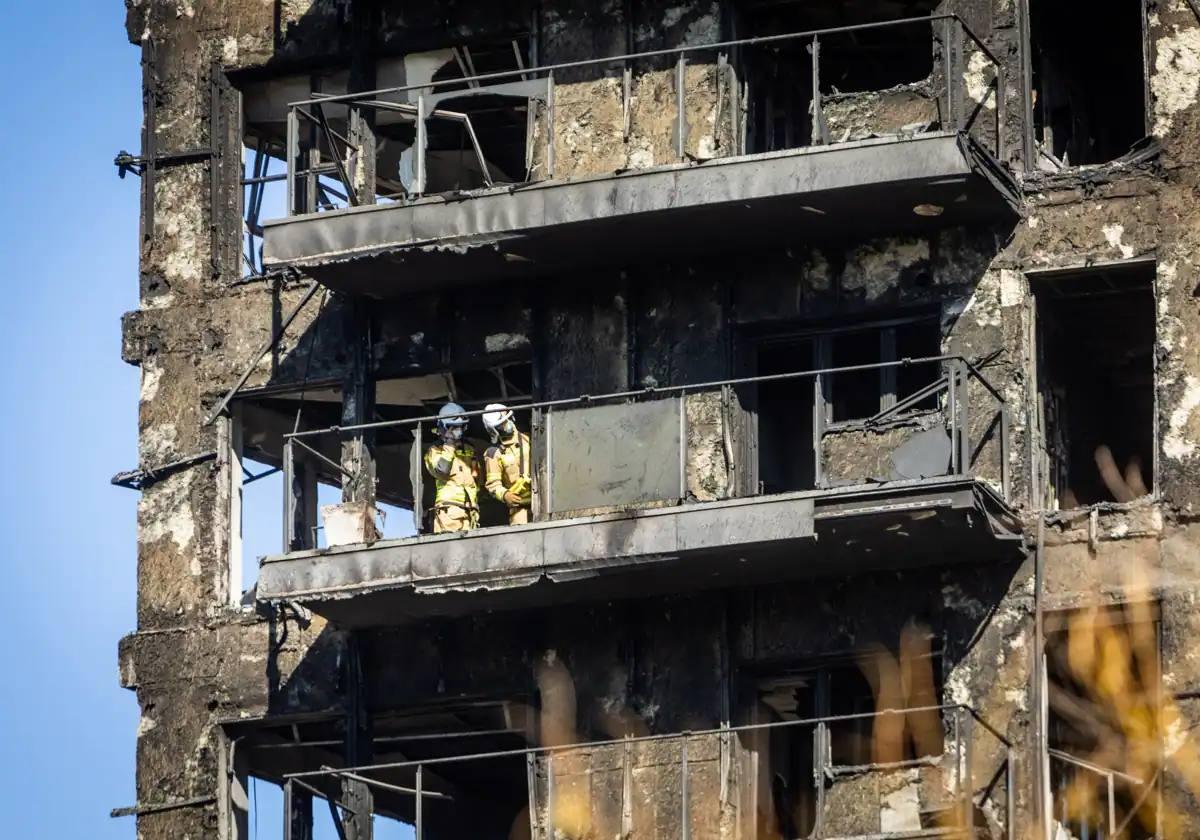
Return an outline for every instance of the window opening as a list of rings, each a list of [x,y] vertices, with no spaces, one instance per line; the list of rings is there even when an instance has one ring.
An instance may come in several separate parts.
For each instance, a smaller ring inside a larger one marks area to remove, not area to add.
[[[1142,0],[1104,0],[1081,7],[1053,0],[1029,0],[1034,133],[1042,151],[1038,164],[1044,168],[1105,163],[1124,155],[1146,132],[1144,45],[1144,16]]]
[[[895,659],[885,653],[882,659],[892,664],[890,669],[881,668],[876,657],[867,657],[796,670],[760,680],[757,685],[760,723],[871,714],[884,708],[917,708],[939,704],[942,688],[941,649],[928,647],[934,640],[922,632],[923,650],[917,656],[929,667],[910,667],[910,675],[922,674],[925,684],[910,676],[909,685],[903,685]],[[763,810],[772,815],[779,835],[788,838],[809,836],[815,827],[817,803],[814,726],[773,727],[767,730],[769,790],[759,792],[770,796],[771,808]],[[862,768],[877,762],[896,762],[943,754],[943,735],[938,712],[932,714],[939,722],[930,732],[916,733],[919,725],[910,715],[907,736],[895,739],[875,728],[892,726],[894,720],[884,717],[865,717],[830,722],[827,726],[827,762],[828,766]]]
[[[1153,285],[1155,265],[1148,262],[1039,276],[1032,282],[1037,306],[1040,406],[1043,436],[1042,472],[1049,506],[1066,509],[1103,502],[1127,502],[1150,493],[1153,486],[1155,420],[1154,369],[1155,315]]]
[[[480,147],[488,176],[493,183],[522,183],[528,178],[528,136],[530,100],[524,97],[493,94],[468,94],[478,83],[463,83],[459,85],[444,85],[434,89],[438,93],[462,89],[468,95],[439,100],[437,110],[467,115]],[[487,184],[465,122],[434,117],[427,121],[428,141],[426,159],[427,179],[426,192],[434,192],[480,188]],[[447,61],[433,76],[434,82],[520,69],[530,65],[530,39],[526,37],[495,43],[457,46],[452,49],[453,60]],[[497,81],[514,81],[521,77]]]
[[[803,38],[744,48],[744,65],[749,91],[748,143],[752,152],[794,148],[813,143],[811,38]],[[819,55],[820,88],[822,96],[881,91],[897,86],[921,83],[930,77],[933,67],[933,33],[927,22],[820,36]],[[804,0],[755,0],[740,3],[740,37],[758,37],[931,15],[938,5],[932,0],[904,0],[898,3],[879,0],[853,0],[837,3],[815,3]]]
[[[1161,676],[1159,672],[1159,630],[1152,604],[1138,604],[1121,609],[1077,612],[1048,616],[1045,656],[1048,697],[1047,742],[1052,821],[1074,837],[1147,839],[1155,836],[1157,798],[1155,794],[1159,733],[1154,723],[1163,719]],[[1111,773],[1113,786],[1112,811],[1109,803],[1108,782]]]
[[[759,479],[764,493],[768,494],[796,490],[815,489],[814,430],[814,385],[810,376],[761,383],[758,388]],[[757,349],[757,375],[781,374],[814,369],[815,340],[810,338],[763,342]]]
[[[324,386],[307,391],[243,397],[232,403],[229,424],[229,595],[231,604],[252,607],[261,557],[283,553],[284,529],[283,514],[284,486],[283,463],[284,435],[294,430],[298,412],[302,417],[301,429],[319,428],[339,422],[341,397],[339,388]],[[340,498],[341,475],[330,466],[304,453],[297,453],[297,480],[304,509],[300,513],[305,533],[296,535],[303,547],[324,547],[317,507],[332,495]],[[318,438],[309,442],[325,456],[335,461],[340,456],[335,443]]]
[[[882,363],[940,356],[940,322],[937,315],[917,313],[901,319],[841,327],[831,326],[759,339],[756,343],[757,375],[768,375]],[[765,494],[816,488],[814,429],[814,379],[801,377],[759,384],[757,391],[759,458],[759,479]],[[940,362],[831,373],[822,376],[820,419],[821,425],[860,423],[935,382],[942,375]],[[931,396],[895,414],[895,421],[938,408],[937,396]]]
[[[253,594],[258,578],[259,562],[262,557],[280,553],[282,528],[281,503],[284,488],[283,477],[279,464],[243,457],[242,462],[241,538],[243,563],[242,578],[243,606],[253,606]]]

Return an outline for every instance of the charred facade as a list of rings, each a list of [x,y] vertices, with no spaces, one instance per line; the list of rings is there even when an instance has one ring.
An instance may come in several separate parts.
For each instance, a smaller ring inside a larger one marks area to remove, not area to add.
[[[142,187],[141,307],[124,318],[124,358],[142,369],[138,466],[114,479],[140,491],[137,629],[120,643],[120,680],[139,696],[137,833],[143,838],[249,838],[251,779],[283,790],[282,836],[367,838],[393,820],[423,838],[1190,837],[1200,830],[1196,598],[1200,574],[1200,305],[1200,103],[1200,11],[1189,1],[1113,0],[1074,15],[1049,0],[807,2],[803,0],[524,0],[417,4],[369,0],[127,0],[128,34],[142,52],[145,119],[140,153],[117,158]],[[460,403],[475,439],[487,404],[507,404],[530,439],[531,521],[515,525],[482,493],[477,529],[433,533],[433,483],[421,463],[441,404]],[[243,534],[267,517],[280,539],[258,557]]]

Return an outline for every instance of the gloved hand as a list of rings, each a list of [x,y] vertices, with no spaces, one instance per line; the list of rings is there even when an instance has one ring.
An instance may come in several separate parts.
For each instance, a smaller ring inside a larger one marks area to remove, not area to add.
[[[504,502],[510,507],[525,507],[531,505],[531,485],[528,479],[520,478],[504,493]]]
[[[524,503],[518,494],[514,493],[511,489],[506,491],[503,498],[506,505],[510,507],[520,507],[524,506]]]

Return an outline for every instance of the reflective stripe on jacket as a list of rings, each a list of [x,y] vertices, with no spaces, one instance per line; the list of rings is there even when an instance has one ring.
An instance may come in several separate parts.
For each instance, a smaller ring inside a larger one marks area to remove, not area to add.
[[[494,498],[503,503],[506,492],[515,485],[527,506],[529,502],[530,492],[530,440],[528,434],[519,433],[488,448],[485,453],[485,488]]]
[[[443,443],[432,446],[425,452],[424,463],[427,470],[434,478],[436,487],[434,507],[452,505],[473,511],[477,509],[478,481],[479,470],[476,455],[472,446],[461,442],[455,449]]]

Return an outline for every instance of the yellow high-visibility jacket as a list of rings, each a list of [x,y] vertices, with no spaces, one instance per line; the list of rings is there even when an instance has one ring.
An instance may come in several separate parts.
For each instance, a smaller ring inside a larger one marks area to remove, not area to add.
[[[443,443],[438,443],[428,448],[424,457],[424,465],[435,481],[436,492],[433,507],[458,507],[471,512],[477,511],[478,481],[479,469],[475,449],[467,442],[460,442],[455,448]]]
[[[485,470],[485,487],[491,496],[510,507],[529,507],[531,500],[530,450],[530,439],[528,435],[518,432],[490,447],[486,450],[484,458]],[[521,499],[521,505],[510,505],[505,498],[509,489]]]

